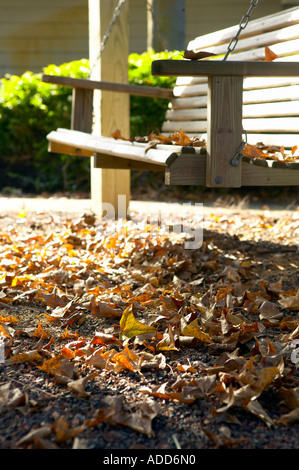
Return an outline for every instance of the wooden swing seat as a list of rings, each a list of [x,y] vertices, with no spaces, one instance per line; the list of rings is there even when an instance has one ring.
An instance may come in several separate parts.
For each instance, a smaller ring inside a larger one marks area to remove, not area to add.
[[[237,26],[196,38],[188,44],[188,49],[211,52],[218,55],[207,60],[194,61],[188,60],[155,61],[152,65],[152,72],[156,75],[178,77],[173,91],[158,88],[144,87],[43,75],[43,81],[73,87],[72,130],[58,129],[47,136],[50,152],[91,157],[96,156],[96,166],[100,168],[131,169],[165,171],[165,184],[204,185],[211,187],[228,187],[278,185],[299,185],[299,163],[254,159],[245,156],[235,167],[230,163],[239,148],[243,137],[243,129],[247,132],[248,142],[254,145],[259,142],[269,145],[284,146],[287,150],[299,144],[299,7],[249,22],[235,49],[226,62],[222,60],[230,40],[237,30]],[[147,145],[92,134],[92,106],[94,89],[98,89],[171,99],[162,130],[165,135],[182,130],[190,136],[196,136],[207,139],[207,148],[183,147],[172,145],[159,145],[154,149],[147,150]],[[265,62],[265,46],[269,46],[278,57],[274,62]]]

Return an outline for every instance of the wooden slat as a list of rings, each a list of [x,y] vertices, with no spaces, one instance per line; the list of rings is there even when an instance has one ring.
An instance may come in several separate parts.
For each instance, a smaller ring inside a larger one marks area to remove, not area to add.
[[[262,77],[245,77],[243,82],[243,86],[244,90],[248,90],[264,88],[269,88],[274,87],[285,86],[294,84],[299,83],[299,77],[267,77],[267,81]],[[178,77],[176,81],[176,85],[174,89],[181,87],[186,87],[201,84],[207,83],[207,77]],[[284,61],[288,61],[288,57],[286,57]],[[181,92],[178,92],[178,96],[180,96]],[[299,55],[298,58],[299,61]]]
[[[285,58],[286,55],[292,56],[291,55],[299,53],[299,39],[294,39],[296,40],[292,40],[280,43],[272,44],[270,49],[279,57]],[[230,56],[230,62],[235,61],[265,61],[265,53],[264,46],[260,48],[255,48],[255,49],[243,52],[238,52]],[[275,66],[279,67],[280,61],[276,60],[274,61]],[[288,61],[290,65],[289,64],[289,68],[293,62]],[[286,72],[280,76],[287,76]],[[267,64],[271,64],[271,62],[266,62]],[[250,74],[253,75],[260,75],[258,74]],[[269,75],[271,76],[271,72]],[[292,73],[289,74],[292,75]]]
[[[51,142],[89,151],[94,153],[96,152],[102,154],[119,157],[124,157],[128,159],[137,160],[149,163],[153,163],[164,167],[177,157],[182,151],[182,147],[178,146],[172,146],[158,145],[156,149],[150,149],[146,151],[147,145],[134,142],[133,143],[106,137],[98,136],[76,131],[72,131],[65,129],[61,129],[51,132],[46,138]]]
[[[207,95],[204,96],[196,97],[177,98],[172,100],[170,105],[171,109],[181,109],[205,107],[207,106]]]
[[[166,111],[166,119],[170,121],[182,121],[201,120],[201,119],[206,120],[207,118],[207,109],[205,108],[197,108],[195,109],[171,110]]]
[[[283,168],[263,167],[245,162],[240,162],[241,172],[241,186],[297,186],[299,183],[299,171]],[[201,186],[205,185],[206,161],[205,149],[202,149],[201,155],[190,155],[177,158],[165,171],[165,183],[169,185],[197,185]]]
[[[258,117],[268,117],[291,116],[299,116],[299,101],[289,101],[270,103],[257,104],[243,105],[243,117],[251,117],[249,118]],[[207,119],[207,108],[193,108],[191,109],[171,109],[166,112],[166,120],[171,121],[185,121],[200,120]]]
[[[248,133],[248,143],[254,145],[258,142],[262,142],[266,145],[270,145],[281,146],[286,147],[284,148],[289,149],[296,145],[299,147],[299,138],[298,134],[291,134],[287,133],[285,134],[275,133],[269,134],[271,133],[264,133],[260,132],[258,133]]]
[[[299,82],[296,84],[285,86],[281,82],[275,83],[270,77],[265,80],[265,78],[261,79],[264,83],[259,82],[262,86],[258,87],[258,82],[254,82],[255,86],[251,88],[247,89],[244,87],[243,99],[245,103],[256,102],[278,101],[298,98]],[[191,97],[203,96],[207,95],[207,84],[202,84],[196,85],[174,87],[174,96],[179,99],[173,101],[176,107],[183,107],[179,100]],[[294,78],[292,83],[297,82]],[[194,100],[191,98],[189,104]],[[275,87],[272,87],[273,83]]]
[[[181,97],[192,96],[196,96],[207,95],[208,86],[206,81],[206,83],[204,84],[198,84],[190,86],[186,86],[176,87],[173,90],[173,95],[174,97],[178,97],[183,96]]]
[[[241,182],[242,186],[288,186],[299,185],[299,172],[295,170],[275,168],[263,167],[243,162],[242,165],[242,175]]]
[[[162,127],[162,131],[166,133],[173,133],[179,131],[180,129],[187,133],[197,133],[195,134],[207,132],[207,120],[203,120],[201,121],[164,121]]]
[[[299,118],[290,118],[286,117],[284,118],[261,118],[243,119],[243,126],[247,131],[256,132],[276,132],[281,133],[279,132],[298,133],[299,131]]]
[[[48,152],[60,154],[72,155],[75,156],[92,157],[94,154],[94,152],[89,150],[79,148],[73,145],[66,144],[58,142],[55,142],[49,141],[48,146]]]
[[[297,116],[299,119],[299,101],[293,101],[277,102],[273,103],[253,104],[243,106],[243,118],[249,117],[253,118],[254,117],[266,117],[293,116]],[[277,93],[279,94],[279,90]]]
[[[98,168],[107,169],[115,169],[120,170],[124,169],[128,170],[151,171],[165,171],[165,166],[159,165],[145,161],[136,160],[120,157],[106,155],[97,153],[95,155],[97,160],[97,164]]]
[[[166,167],[165,172],[165,185],[191,185],[195,184],[198,185],[205,186],[206,182],[206,149],[201,149],[200,155],[194,155],[190,154],[177,158],[170,166]]]
[[[284,41],[288,41],[296,39],[299,37],[298,25],[296,24],[291,26],[266,33],[262,33],[243,39],[241,35],[233,54],[234,55],[241,52],[244,52],[244,58],[246,53],[243,51],[248,51],[248,56],[245,60],[249,60],[250,54],[250,50],[267,46],[271,46],[271,50],[274,44],[280,43]],[[215,45],[205,49],[205,51],[213,53],[217,55],[225,55],[227,48],[227,43],[220,45]]]
[[[294,85],[294,86],[274,88],[255,90],[247,91],[243,92],[243,104],[255,103],[272,102],[284,100],[299,99],[299,85]]]
[[[291,118],[285,117],[283,118],[261,118],[243,119],[243,127],[246,131],[255,133],[262,132],[268,133],[273,132],[281,133],[285,132],[290,133],[299,133],[299,118]],[[207,132],[207,120],[198,120],[194,121],[164,121],[162,128],[162,132],[173,133],[181,130],[187,133],[202,133]]]
[[[251,21],[247,26],[242,37],[255,36],[267,31],[278,29],[298,23],[299,19],[299,8],[296,7],[285,12],[281,12]],[[199,37],[189,42],[188,49],[201,50],[208,48],[209,46],[229,42],[231,38],[235,35],[238,29],[238,25],[237,25]]]
[[[152,71],[153,75],[164,76],[188,76],[192,75],[215,76],[257,76],[265,77],[272,76],[299,76],[299,63],[287,62],[263,62],[223,61],[213,61],[203,60],[199,61],[183,60],[158,60],[152,62]],[[299,41],[296,40],[297,47],[299,53]],[[284,42],[281,46],[285,44]]]
[[[118,92],[141,96],[156,97],[167,99],[171,99],[172,95],[172,90],[166,88],[131,85],[123,83],[118,83],[85,79],[78,79],[69,77],[59,76],[54,76],[43,74],[42,79],[43,82],[53,84],[78,88],[94,90],[97,89],[101,90]]]

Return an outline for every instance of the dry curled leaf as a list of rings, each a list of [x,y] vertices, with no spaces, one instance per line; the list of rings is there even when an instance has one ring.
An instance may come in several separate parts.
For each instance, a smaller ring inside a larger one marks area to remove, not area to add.
[[[215,56],[216,54],[205,51],[200,51],[196,52],[192,50],[185,50],[183,56],[186,59],[196,60],[203,59],[208,57]]]

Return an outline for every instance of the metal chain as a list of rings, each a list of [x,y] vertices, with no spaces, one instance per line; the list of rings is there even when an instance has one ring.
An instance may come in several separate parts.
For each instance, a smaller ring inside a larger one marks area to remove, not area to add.
[[[102,55],[106,45],[108,41],[114,25],[120,13],[122,7],[126,0],[119,0],[118,4],[114,10],[112,18],[108,26],[105,34],[101,42],[99,53],[90,72],[90,76],[91,75],[93,71],[97,61],[101,58]]]
[[[228,46],[227,51],[223,60],[225,61],[229,55],[235,48],[238,42],[240,33],[245,29],[248,24],[250,20],[250,16],[253,9],[255,7],[259,4],[260,0],[251,0],[250,6],[247,12],[242,18],[239,24],[239,28],[237,33],[236,34],[231,40]]]
[[[247,131],[245,130],[243,130],[243,132],[245,136],[245,140],[242,141],[238,150],[235,155],[231,160],[230,162],[232,166],[238,166],[239,163],[243,156],[243,152],[244,148],[247,143]]]

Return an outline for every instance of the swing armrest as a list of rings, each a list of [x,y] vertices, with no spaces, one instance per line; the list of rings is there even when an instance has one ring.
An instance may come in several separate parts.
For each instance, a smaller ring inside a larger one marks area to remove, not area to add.
[[[247,76],[264,77],[272,77],[295,76],[299,77],[299,63],[293,62],[266,62],[240,61],[198,60],[158,60],[152,62],[152,74],[159,76],[234,76],[239,76],[243,77]]]
[[[120,83],[107,82],[103,81],[96,81],[88,79],[80,79],[62,76],[54,76],[43,74],[42,77],[42,81],[46,83],[55,84],[75,88],[79,88],[87,90],[93,90],[97,89],[101,90],[118,92],[123,93],[127,93],[131,95],[135,95],[149,97],[153,97],[165,99],[171,99],[173,96],[172,90],[168,88],[154,87],[145,86],[139,85],[132,85]]]

